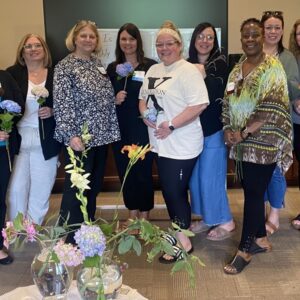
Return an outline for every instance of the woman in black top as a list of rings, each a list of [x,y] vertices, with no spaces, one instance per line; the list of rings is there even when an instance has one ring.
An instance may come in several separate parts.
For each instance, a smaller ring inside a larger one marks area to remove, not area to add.
[[[12,163],[14,155],[18,153],[20,142],[20,137],[17,131],[15,124],[19,117],[15,117],[15,122],[12,130],[9,134],[4,131],[0,131],[0,198],[0,232],[4,227],[5,223],[6,207],[6,193],[11,172],[9,165],[8,155],[6,147],[6,142],[9,141],[9,152]],[[24,108],[24,104],[21,92],[18,87],[16,83],[10,75],[6,71],[0,70],[0,100],[11,100],[18,103],[22,107],[22,111]],[[12,263],[13,259],[3,250],[3,237],[0,233],[0,264],[4,264],[4,265]],[[0,108],[0,114],[2,111]]]
[[[139,93],[145,73],[147,72],[151,65],[155,64],[155,61],[144,57],[141,35],[137,27],[134,24],[128,23],[122,26],[119,30],[116,43],[116,61],[109,65],[107,71],[113,85],[116,97],[115,104],[116,102],[117,113],[121,135],[121,140],[113,144],[113,151],[121,182],[124,178],[126,168],[129,161],[127,155],[121,154],[121,150],[124,145],[136,144],[144,146],[149,143],[147,127],[140,116],[138,105]],[[152,153],[148,153],[143,161],[138,161],[131,171],[126,181],[123,192],[123,196],[126,207],[129,209],[129,218],[134,218],[138,217],[147,219],[149,216],[149,211],[153,208],[154,202],[154,193],[152,179],[152,166],[153,158]],[[134,69],[134,73],[126,79],[119,76],[116,72],[117,65],[129,62]],[[125,88],[125,79],[127,82]]]

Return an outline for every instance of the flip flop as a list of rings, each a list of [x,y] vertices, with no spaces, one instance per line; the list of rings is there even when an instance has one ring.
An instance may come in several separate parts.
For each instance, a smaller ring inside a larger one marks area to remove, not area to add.
[[[182,249],[180,247],[176,246],[173,245],[174,255],[170,255],[166,253],[159,257],[159,262],[163,264],[170,264],[174,263],[179,260],[182,260],[184,258],[184,254]],[[191,249],[187,251],[186,250],[187,254],[191,254],[194,250],[192,246]],[[170,259],[166,258],[165,259],[165,255],[169,255],[171,257]]]
[[[272,222],[268,221],[267,220],[265,224],[271,228],[271,230],[266,229],[267,235],[268,236],[270,236],[276,233],[279,229],[279,227],[276,227]]]
[[[224,227],[217,226],[209,231],[208,236],[207,234],[206,239],[214,241],[221,241],[231,237],[233,234],[235,230],[234,228],[232,231],[229,231],[223,228]],[[210,236],[209,233],[211,232],[214,231],[215,233],[215,235],[214,236]]]
[[[192,224],[190,228],[191,231],[196,234],[199,233],[205,232],[209,230],[211,227],[205,224],[203,220],[199,221],[192,222]]]
[[[299,230],[300,230],[300,223],[295,223],[293,222],[295,221],[299,221],[300,222],[300,214],[293,219],[292,220],[291,224],[294,229]]]

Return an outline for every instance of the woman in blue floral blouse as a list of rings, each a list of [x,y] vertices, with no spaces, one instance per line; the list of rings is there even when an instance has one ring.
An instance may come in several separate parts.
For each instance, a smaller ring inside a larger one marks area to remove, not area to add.
[[[84,166],[86,173],[90,173],[90,189],[87,194],[88,200],[88,207],[89,218],[93,219],[96,207],[96,197],[100,189],[104,173],[107,150],[107,144],[111,143],[120,139],[119,128],[116,113],[114,99],[114,91],[108,76],[100,61],[96,56],[100,49],[100,40],[96,25],[95,23],[83,20],[77,23],[70,31],[66,39],[66,45],[71,53],[56,65],[54,75],[54,87],[53,91],[54,101],[54,115],[57,124],[54,137],[66,146],[70,146],[78,156],[84,149],[84,145],[81,139],[81,132],[84,124],[87,124],[88,130],[92,137],[88,145],[90,149],[87,156],[84,160]],[[68,224],[80,223],[83,221],[82,214],[80,210],[80,202],[76,200],[76,190],[71,187],[70,174],[66,174],[64,189],[60,213],[63,218],[67,218],[69,213]],[[69,165],[69,158],[65,148],[65,163]],[[72,235],[69,235],[68,242],[74,242]]]

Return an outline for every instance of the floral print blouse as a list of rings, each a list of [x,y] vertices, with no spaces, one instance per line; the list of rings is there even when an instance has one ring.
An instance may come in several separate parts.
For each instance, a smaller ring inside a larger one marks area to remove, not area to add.
[[[120,135],[114,100],[114,91],[108,76],[99,59],[93,57],[89,60],[82,59],[77,57],[72,54],[70,54],[62,60],[56,65],[54,73],[53,100],[54,115],[56,122],[56,126],[54,138],[68,146],[71,138],[76,136],[80,136],[84,123],[88,124],[88,130],[92,137],[88,145],[93,147],[111,143],[120,139]]]
[[[264,61],[250,72],[247,76],[243,78],[242,73],[242,62],[236,65],[230,74],[228,81],[223,103],[222,121],[224,125],[223,129],[241,130],[245,126],[249,126],[254,122],[263,122],[262,127],[253,133],[247,138],[236,146],[232,146],[230,150],[230,158],[238,161],[245,161],[260,164],[266,164],[277,163],[284,174],[287,171],[293,161],[292,150],[292,126],[289,108],[289,102],[286,75],[280,62],[277,58],[266,55]]]

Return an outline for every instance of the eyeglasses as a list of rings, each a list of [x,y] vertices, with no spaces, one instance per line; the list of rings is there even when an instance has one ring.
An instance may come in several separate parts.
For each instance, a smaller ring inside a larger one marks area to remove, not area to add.
[[[163,43],[156,43],[156,48],[161,49],[165,48],[163,47],[167,48],[170,48],[176,44],[178,43],[178,42],[174,40],[175,41],[167,41]]]
[[[263,16],[271,16],[275,17],[282,16],[283,14],[283,12],[281,11],[264,11],[263,14]]]
[[[210,42],[214,40],[215,36],[214,38],[214,35],[205,35],[201,33],[202,34],[197,35],[197,39],[201,41],[204,41],[206,37],[206,40]]]
[[[38,43],[34,43],[36,44],[27,44],[22,47],[26,50],[30,50],[34,48],[36,49],[40,49],[42,48],[42,44]]]

